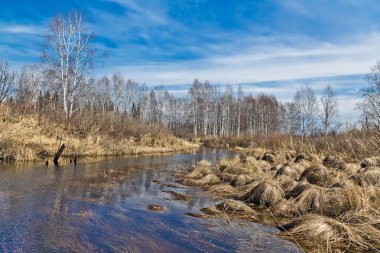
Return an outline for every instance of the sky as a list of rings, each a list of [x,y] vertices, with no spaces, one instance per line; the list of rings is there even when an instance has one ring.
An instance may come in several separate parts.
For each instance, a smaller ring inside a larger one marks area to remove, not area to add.
[[[89,30],[95,35],[93,45],[96,50],[94,76],[120,72],[127,78],[150,85],[164,85],[178,96],[184,94],[195,77],[221,86],[242,84],[246,93],[256,94],[262,92],[274,94],[283,101],[290,101],[297,89],[304,85],[309,85],[319,93],[329,83],[337,93],[342,117],[347,120],[358,118],[359,113],[353,109],[360,98],[360,90],[366,86],[365,75],[380,58],[380,3],[376,0],[176,0],[11,0],[0,0],[0,59],[9,61],[14,68],[20,68],[23,64],[39,62],[43,38],[52,17],[59,13],[66,15],[71,10],[80,10],[85,14]]]

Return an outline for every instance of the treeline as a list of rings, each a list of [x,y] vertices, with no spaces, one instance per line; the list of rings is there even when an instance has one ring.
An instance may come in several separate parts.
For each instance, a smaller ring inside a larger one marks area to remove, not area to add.
[[[91,78],[80,82],[76,91],[72,106],[73,113],[72,117],[81,118],[87,118],[91,116],[125,117],[152,125],[163,125],[177,134],[210,135],[221,137],[226,137],[245,134],[254,135],[267,135],[275,132],[302,135],[314,135],[322,132],[326,133],[336,131],[340,125],[337,112],[337,102],[330,87],[326,87],[323,97],[319,101],[311,87],[305,87],[296,92],[292,103],[281,103],[274,95],[262,94],[256,96],[245,95],[241,85],[235,89],[231,86],[222,87],[212,85],[207,80],[203,83],[195,79],[187,95],[180,97],[175,97],[162,86],[152,88],[124,78],[121,74],[117,73],[109,77],[105,76],[98,79]],[[5,62],[0,62],[0,69],[1,81],[0,88],[2,100],[8,98],[7,102],[16,110],[22,113],[38,113],[42,115],[64,115],[64,109],[61,86],[55,79],[50,70],[38,64],[24,66],[18,73],[10,70],[9,65]]]

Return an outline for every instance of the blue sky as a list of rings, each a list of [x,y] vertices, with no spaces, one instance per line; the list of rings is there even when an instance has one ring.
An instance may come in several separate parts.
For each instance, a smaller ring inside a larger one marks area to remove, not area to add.
[[[151,85],[165,84],[177,94],[185,92],[183,88],[195,78],[221,84],[231,84],[244,83],[246,93],[270,92],[284,100],[290,100],[296,89],[307,84],[318,90],[330,83],[339,93],[342,114],[346,118],[352,118],[352,111],[359,98],[360,89],[366,85],[363,76],[380,58],[380,3],[375,0],[243,0],[114,0],[68,0],[64,1],[22,0],[0,0],[0,58],[9,61],[16,69],[24,64],[39,61],[42,39],[50,19],[57,13],[66,13],[71,9],[83,10],[87,16],[89,29],[95,34],[94,46],[97,51],[95,69],[93,75],[97,76],[118,71],[128,78]],[[101,58],[104,53],[109,56],[105,59]]]

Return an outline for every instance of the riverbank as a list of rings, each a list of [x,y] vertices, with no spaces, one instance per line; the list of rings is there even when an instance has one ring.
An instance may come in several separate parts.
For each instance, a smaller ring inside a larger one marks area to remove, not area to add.
[[[269,152],[262,149],[249,149],[251,150],[232,159],[222,159],[214,165],[205,160],[194,165],[188,174],[176,174],[182,184],[192,186],[198,186],[219,200],[219,204],[201,209],[202,213],[193,215],[205,218],[216,217],[227,220],[238,218],[265,224],[276,227],[280,230],[279,235],[287,238],[295,242],[308,252],[366,252],[380,250],[380,157],[374,157],[366,158],[359,162],[353,162],[334,156],[321,157],[317,155],[293,151],[281,152]]]
[[[167,131],[162,130],[158,131],[152,127],[152,133],[149,133],[149,126],[145,126],[145,131],[140,134],[118,136],[114,136],[109,133],[94,126],[92,130],[83,133],[82,129],[70,123],[55,122],[48,118],[35,115],[5,115],[0,118],[0,160],[31,161],[49,159],[54,155],[61,143],[66,143],[66,148],[63,154],[64,157],[71,157],[75,156],[82,157],[115,156],[179,152],[190,151],[199,147],[199,144],[177,138]],[[108,126],[112,128],[111,121]]]

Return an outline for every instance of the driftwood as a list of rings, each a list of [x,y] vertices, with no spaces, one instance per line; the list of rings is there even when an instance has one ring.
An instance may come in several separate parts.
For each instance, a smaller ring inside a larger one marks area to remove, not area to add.
[[[58,166],[59,165],[58,161],[66,146],[65,144],[62,144],[58,150],[54,157],[54,164]]]

